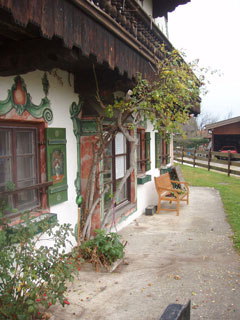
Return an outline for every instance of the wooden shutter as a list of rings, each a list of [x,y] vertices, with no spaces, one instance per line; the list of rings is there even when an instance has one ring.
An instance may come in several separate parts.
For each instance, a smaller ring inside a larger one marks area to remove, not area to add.
[[[161,159],[162,153],[162,138],[159,133],[155,133],[155,168],[160,168],[162,161],[162,157]]]
[[[55,205],[68,200],[67,189],[68,188],[67,183],[67,175],[66,152],[66,128],[46,128],[46,145],[47,167],[47,175],[48,181],[53,181],[53,185],[48,188],[48,202],[49,206]]]
[[[171,157],[170,156],[170,141],[167,141],[166,144],[166,150],[167,154],[166,163],[169,164],[170,162]]]
[[[171,135],[167,133],[166,136],[166,164],[169,164],[171,159],[170,154],[171,139]]]
[[[150,136],[150,132],[145,132],[145,151],[146,167],[146,171],[150,170],[151,168],[151,162],[150,145],[151,138]]]

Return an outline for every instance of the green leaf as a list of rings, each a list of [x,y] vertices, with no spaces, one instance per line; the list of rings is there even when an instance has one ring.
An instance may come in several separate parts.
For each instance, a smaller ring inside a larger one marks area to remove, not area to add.
[[[30,314],[34,312],[34,308],[31,304],[28,308],[28,313],[30,313]]]

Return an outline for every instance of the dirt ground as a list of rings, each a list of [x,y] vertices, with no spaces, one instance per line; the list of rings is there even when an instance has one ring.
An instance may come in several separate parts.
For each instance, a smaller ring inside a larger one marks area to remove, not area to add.
[[[51,320],[75,320],[79,319],[86,320],[146,320],[159,319],[167,305],[171,303],[185,304],[190,298],[191,302],[191,319],[226,320],[240,320],[240,257],[233,248],[232,241],[232,232],[227,222],[219,193],[214,189],[193,187],[191,189],[189,206],[183,203],[180,210],[180,217],[176,216],[175,212],[156,214],[152,216],[142,216],[121,231],[122,239],[129,241],[126,250],[126,260],[112,273],[102,272],[96,273],[91,268],[84,266],[73,284],[69,285],[68,298],[70,304],[64,307],[58,306],[51,307],[49,311],[52,315]]]

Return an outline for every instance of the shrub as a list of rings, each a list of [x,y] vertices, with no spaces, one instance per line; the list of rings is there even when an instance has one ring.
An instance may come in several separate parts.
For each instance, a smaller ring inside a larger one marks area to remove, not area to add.
[[[96,234],[95,238],[94,238],[82,243],[80,248],[81,252],[82,258],[87,260],[91,262],[91,263],[95,265],[96,270],[98,271],[99,265],[103,265],[107,267],[111,265],[117,260],[123,258],[124,254],[124,248],[126,244],[121,243],[119,234],[111,232],[107,233],[103,230],[95,230]]]
[[[209,141],[207,138],[197,137],[195,138],[190,138],[184,139],[180,138],[174,139],[174,145],[175,149],[178,145],[178,147],[189,148],[194,148],[198,149],[200,145],[208,145]]]
[[[10,228],[0,212],[0,314],[0,319],[7,319],[26,320],[33,319],[39,314],[39,310],[54,305],[58,300],[63,306],[66,302],[64,295],[66,288],[66,280],[73,281],[73,271],[77,271],[76,266],[77,260],[65,253],[66,245],[69,241],[67,239],[71,232],[70,226],[66,224],[59,226],[58,224],[50,225],[44,220],[37,223],[32,221],[27,213],[22,216],[24,223],[18,225]],[[43,234],[53,241],[51,247],[44,245],[40,245]]]

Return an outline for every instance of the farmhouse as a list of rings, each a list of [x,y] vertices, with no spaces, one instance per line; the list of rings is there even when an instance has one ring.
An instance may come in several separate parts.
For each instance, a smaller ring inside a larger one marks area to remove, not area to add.
[[[38,0],[6,1],[0,0],[0,176],[0,199],[4,214],[12,220],[12,224],[18,223],[20,213],[28,210],[36,217],[51,217],[55,212],[60,223],[69,223],[74,226],[77,222],[78,208],[87,191],[87,180],[94,151],[92,145],[96,136],[97,124],[95,119],[99,108],[96,96],[97,91],[105,103],[111,102],[114,95],[124,95],[136,84],[137,72],[148,80],[153,79],[155,59],[162,59],[158,48],[163,42],[170,51],[173,46],[154,22],[154,18],[165,17],[179,5],[189,2],[189,0],[158,1],[110,0]],[[172,149],[153,129],[149,123],[145,123],[135,130],[139,138],[139,145],[136,154],[138,165],[126,183],[117,202],[115,223],[124,225],[126,219],[130,220],[143,213],[147,205],[157,203],[153,177],[159,175],[159,166],[170,164],[172,156]],[[98,169],[104,168],[97,186],[100,190],[106,182],[110,182],[113,191],[129,165],[129,146],[120,132],[113,142],[106,161]],[[105,209],[112,205],[110,195],[102,198],[92,217],[92,230],[99,227]],[[199,113],[198,109],[192,112]]]

